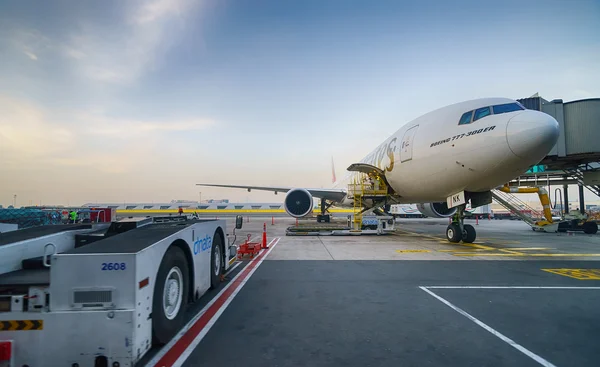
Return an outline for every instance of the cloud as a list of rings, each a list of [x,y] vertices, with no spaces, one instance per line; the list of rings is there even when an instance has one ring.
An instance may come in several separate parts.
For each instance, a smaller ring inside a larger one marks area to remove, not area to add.
[[[20,52],[30,58],[30,60],[37,61],[40,55],[45,53],[52,49],[52,43],[50,39],[35,29],[25,29],[16,27],[10,29],[6,34],[6,39],[10,48],[14,52]]]
[[[136,11],[133,16],[133,19],[136,23],[141,24],[152,22],[171,15],[180,15],[182,10],[184,10],[187,5],[185,0],[159,0],[151,2],[145,4]]]
[[[74,134],[66,128],[52,122],[45,110],[28,102],[0,95],[0,133],[2,158],[0,163],[17,163],[26,162],[50,155],[65,152],[74,139]]]
[[[38,60],[38,57],[33,53],[29,51],[24,51],[24,52],[30,59],[35,61]]]
[[[189,13],[198,3],[194,0],[153,0],[155,1],[141,3],[126,10],[122,20],[122,24],[115,25],[114,29],[101,27],[91,23],[85,24],[71,36],[64,48],[64,54],[72,60],[80,73],[87,78],[101,82],[119,84],[130,84],[156,65],[160,61],[160,57],[167,52],[167,45],[180,34],[182,27],[176,27],[183,24],[185,14]]]
[[[95,135],[103,135],[121,139],[129,139],[133,137],[151,134],[170,132],[195,131],[207,128],[214,125],[215,121],[208,119],[167,120],[157,121],[133,120],[107,117],[96,114],[86,114],[79,115],[78,120],[85,124],[84,133]]]
[[[205,130],[216,123],[212,119],[193,118],[153,121],[109,117],[99,113],[43,108],[31,102],[0,95],[0,172],[4,168],[33,170],[37,167],[71,167],[86,168],[93,167],[98,170],[113,173],[122,173],[135,167],[154,146],[159,146],[170,137],[166,133]],[[114,161],[120,162],[115,166]]]

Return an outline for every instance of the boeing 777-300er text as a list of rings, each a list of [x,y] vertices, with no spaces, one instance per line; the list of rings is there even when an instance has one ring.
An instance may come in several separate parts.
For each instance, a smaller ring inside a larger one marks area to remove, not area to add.
[[[446,237],[451,242],[473,242],[476,237],[474,226],[464,224],[464,212],[468,201],[473,209],[492,202],[491,190],[503,185],[526,171],[545,157],[557,142],[559,131],[558,122],[549,115],[540,111],[528,110],[515,100],[504,98],[486,98],[462,102],[441,108],[419,117],[403,126],[358,163],[351,164],[345,177],[330,188],[269,187],[213,184],[197,184],[203,186],[211,186],[287,193],[284,202],[286,213],[297,218],[306,216],[313,211],[313,197],[321,198],[321,213],[316,220],[329,222],[328,208],[332,205],[340,207],[352,207],[356,195],[348,186],[370,173],[380,176],[387,194],[367,196],[360,198],[364,209],[388,208],[390,203],[418,203],[419,211],[429,217],[450,217],[457,214],[458,220],[447,226]]]

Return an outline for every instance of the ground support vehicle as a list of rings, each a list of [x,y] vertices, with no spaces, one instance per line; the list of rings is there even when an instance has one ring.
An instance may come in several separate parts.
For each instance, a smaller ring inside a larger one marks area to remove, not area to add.
[[[563,220],[559,224],[558,228],[558,232],[577,231],[582,231],[587,234],[596,234],[598,230],[598,224],[596,216],[591,216],[587,214],[583,214],[576,210],[574,210],[564,215]]]
[[[199,299],[208,289],[217,287],[223,274],[236,260],[237,247],[229,241],[225,220],[192,220],[182,217],[129,218],[103,225],[94,224],[45,226],[9,232],[0,236],[0,350],[9,350],[11,366],[134,366],[153,346],[167,343],[184,324],[184,311],[187,303]],[[236,228],[241,228],[243,218],[237,217]]]
[[[394,217],[390,215],[364,215],[361,219],[361,230],[356,230],[352,229],[352,226],[354,219],[353,215],[348,215],[346,226],[326,225],[313,224],[287,227],[286,235],[291,236],[304,236],[327,235],[343,236],[352,235],[383,235],[391,233],[395,231],[394,225],[395,225]]]

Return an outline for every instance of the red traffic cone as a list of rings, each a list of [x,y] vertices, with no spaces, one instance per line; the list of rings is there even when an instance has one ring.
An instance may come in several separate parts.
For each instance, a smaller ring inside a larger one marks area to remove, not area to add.
[[[267,243],[266,227],[266,223],[264,223],[263,232],[262,243],[262,247],[263,249],[267,249],[268,248]]]

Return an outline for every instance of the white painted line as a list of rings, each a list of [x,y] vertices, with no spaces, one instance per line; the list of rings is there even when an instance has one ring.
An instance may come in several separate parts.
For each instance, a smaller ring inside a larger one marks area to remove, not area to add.
[[[438,289],[558,289],[569,290],[573,289],[590,290],[596,290],[600,289],[600,287],[585,287],[563,286],[423,286],[419,288]]]
[[[207,303],[197,315],[193,318],[165,345],[161,349],[150,361],[146,363],[145,367],[155,366],[165,355],[188,331],[213,304],[219,299],[221,295],[229,289],[244,272],[241,271],[215,296]],[[279,242],[279,238],[275,238],[268,244],[269,249],[266,255],[259,262],[246,279],[249,279],[250,276],[268,255],[274,246]],[[221,310],[218,315],[223,312]],[[238,289],[238,292],[241,287],[241,285]],[[222,307],[223,310],[226,307]],[[230,300],[234,297],[232,296]],[[217,316],[216,314],[213,318]]]
[[[540,364],[541,365],[547,367],[556,367],[555,365],[536,354],[530,351],[514,341],[469,314],[460,308],[454,305],[448,301],[441,297],[437,295],[425,287],[421,286],[420,288],[451,308],[469,319],[484,329],[508,344]]]
[[[223,276],[227,276],[228,275],[232,272],[233,272],[233,270],[241,264],[240,262],[236,261],[236,262],[232,267],[228,269],[226,273],[223,274]]]
[[[241,282],[239,286],[224,303],[203,329],[181,355],[172,366],[177,367],[182,366],[187,359],[201,341],[235,297],[273,249],[279,242],[280,238],[274,238],[268,245],[269,248],[267,252],[264,256],[248,274],[246,278]]]

